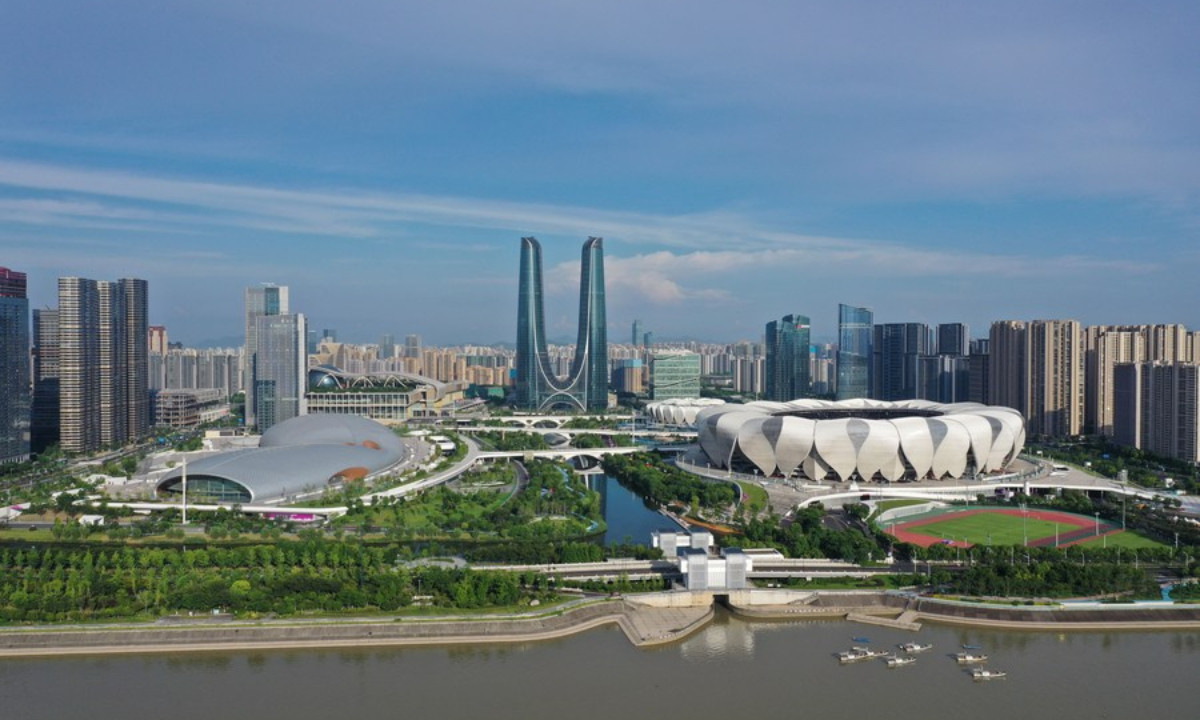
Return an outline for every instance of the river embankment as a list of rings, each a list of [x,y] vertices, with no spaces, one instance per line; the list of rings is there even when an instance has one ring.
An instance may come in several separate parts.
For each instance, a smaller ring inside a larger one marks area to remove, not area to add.
[[[95,627],[27,626],[0,629],[0,657],[294,649],[522,643],[552,640],[615,624],[635,647],[677,642],[708,625],[718,604],[747,619],[768,620],[836,619],[917,631],[923,622],[1017,630],[1089,631],[1100,630],[1200,630],[1200,605],[1072,603],[1038,606],[967,602],[872,591],[741,590],[718,594],[710,592],[665,592],[579,602],[542,612],[508,616],[487,615],[438,618],[339,619],[335,620],[130,624]]]
[[[645,608],[616,598],[579,604],[537,615],[436,618],[399,618],[375,622],[358,620],[294,623],[275,621],[255,623],[233,622],[178,625],[108,625],[96,628],[35,626],[0,629],[0,657],[27,657],[65,655],[320,648],[352,648],[415,645],[444,645],[536,642],[560,638],[607,625],[617,625],[633,645],[646,646],[676,641],[703,627],[714,616],[712,607]]]

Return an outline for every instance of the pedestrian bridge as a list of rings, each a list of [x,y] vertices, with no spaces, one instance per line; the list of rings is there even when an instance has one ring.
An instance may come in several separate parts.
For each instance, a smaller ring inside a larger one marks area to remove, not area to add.
[[[547,429],[560,428],[565,424],[576,419],[586,419],[631,422],[635,419],[631,416],[599,415],[515,415],[509,416],[492,417],[491,420],[498,421],[507,426],[526,428],[540,428]]]
[[[490,451],[482,451],[478,453],[477,458],[482,460],[497,459],[530,459],[534,458],[557,459],[571,459],[586,457],[598,462],[605,456],[616,454],[631,454],[643,451],[643,448],[622,446],[609,448],[571,448],[544,450]]]

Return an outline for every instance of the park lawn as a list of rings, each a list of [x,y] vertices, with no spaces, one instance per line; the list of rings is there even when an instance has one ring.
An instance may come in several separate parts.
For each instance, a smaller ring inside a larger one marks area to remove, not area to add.
[[[882,513],[895,508],[925,504],[929,503],[929,500],[921,499],[895,499],[876,502],[876,513]]]
[[[911,531],[934,537],[963,541],[977,545],[1022,545],[1027,535],[1029,541],[1054,536],[1056,524],[1052,522],[993,512],[984,512],[956,517],[951,515],[944,520],[912,528]],[[1061,534],[1076,528],[1059,523],[1058,528]]]
[[[741,488],[743,493],[746,497],[746,501],[747,505],[755,505],[761,510],[766,510],[769,506],[769,499],[768,494],[764,488],[752,482],[742,481],[736,481]]]
[[[1131,531],[1127,530],[1101,537],[1095,537],[1075,543],[1076,546],[1095,547],[1119,547],[1127,549],[1165,548],[1169,545]]]

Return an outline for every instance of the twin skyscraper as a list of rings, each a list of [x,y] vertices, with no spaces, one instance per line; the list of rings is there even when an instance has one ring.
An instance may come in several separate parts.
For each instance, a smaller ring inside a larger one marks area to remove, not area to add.
[[[518,407],[540,411],[564,407],[576,410],[603,412],[608,405],[608,359],[602,238],[589,237],[582,247],[578,332],[574,357],[566,377],[559,377],[551,364],[545,329],[543,304],[542,251],[540,243],[532,236],[521,240],[516,367],[516,394]]]

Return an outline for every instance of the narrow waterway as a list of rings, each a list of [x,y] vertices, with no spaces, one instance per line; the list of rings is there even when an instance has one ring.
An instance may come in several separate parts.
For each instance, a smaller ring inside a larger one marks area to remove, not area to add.
[[[610,720],[616,714],[630,718],[727,718],[754,715],[821,718],[878,717],[923,720],[958,717],[986,720],[1017,717],[1092,720],[1096,718],[1182,718],[1194,716],[1200,660],[1200,632],[1025,633],[965,630],[929,625],[918,634],[839,622],[747,622],[721,613],[713,624],[683,642],[652,649],[636,649],[615,629],[594,630],[575,637],[543,643],[350,651],[294,651],[0,660],[0,703],[5,718],[88,718],[98,720],[137,718],[210,719],[217,716],[328,720],[340,716]],[[865,634],[878,649],[914,639],[936,645],[913,666],[891,670],[878,660],[842,667],[832,655]],[[989,666],[1009,672],[1008,679],[977,683],[949,656],[963,644],[977,644],[992,658]]]
[[[639,495],[621,486],[614,477],[599,475],[587,475],[589,487],[600,493],[603,515],[607,524],[607,530],[603,537],[604,545],[627,542],[649,545],[651,533],[656,530],[677,530],[680,526],[669,518],[647,507],[645,502]]]

